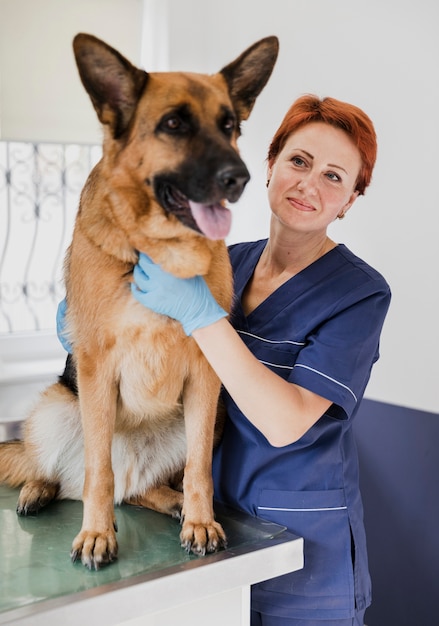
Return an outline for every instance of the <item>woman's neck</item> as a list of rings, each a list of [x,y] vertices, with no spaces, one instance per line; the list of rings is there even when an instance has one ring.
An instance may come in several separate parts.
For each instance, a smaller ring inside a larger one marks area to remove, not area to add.
[[[303,270],[338,245],[328,237],[326,233],[313,235],[307,234],[295,234],[297,235],[271,232],[270,237],[258,263],[259,268],[265,274],[274,276],[282,274],[291,277]]]
[[[283,239],[271,235],[255,268],[254,272],[247,284],[242,295],[242,306],[245,314],[248,315],[277,289],[284,283],[338,245],[326,236],[307,240],[302,237]]]

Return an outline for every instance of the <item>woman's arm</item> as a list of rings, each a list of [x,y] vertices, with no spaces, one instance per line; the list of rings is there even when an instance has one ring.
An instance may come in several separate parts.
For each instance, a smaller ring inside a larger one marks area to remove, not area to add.
[[[134,268],[133,296],[144,306],[180,321],[187,335],[192,335],[214,370],[233,399],[243,413],[262,433],[273,446],[284,446],[298,440],[325,412],[332,402],[304,388],[284,380],[265,366],[250,352],[226,318],[226,313],[216,302],[203,278],[199,276],[188,279],[180,279],[166,272],[144,255],[140,253],[138,265]]]
[[[253,355],[227,320],[223,318],[214,323],[193,331],[192,335],[214,370],[237,405],[250,422],[261,431],[272,446],[280,447],[295,442],[320,418],[331,405],[330,401],[302,387],[286,381],[270,370]]]

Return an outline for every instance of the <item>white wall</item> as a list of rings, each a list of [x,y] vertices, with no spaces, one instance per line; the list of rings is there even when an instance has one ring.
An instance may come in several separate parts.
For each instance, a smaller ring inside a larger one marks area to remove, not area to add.
[[[88,96],[81,85],[72,50],[72,38],[79,32],[89,32],[119,48],[135,63],[140,62],[142,15],[142,0],[0,0],[0,138],[9,140],[90,143],[101,142],[101,128]]]
[[[401,0],[397,2],[346,0],[229,0],[213,3],[202,0],[168,0],[170,27],[170,69],[193,69],[212,72],[219,69],[260,37],[275,34],[280,38],[280,58],[271,79],[257,103],[240,141],[241,151],[254,176],[236,210],[231,241],[262,237],[267,234],[268,216],[265,189],[265,156],[269,141],[289,105],[300,94],[310,92],[349,101],[363,108],[374,121],[379,139],[379,155],[372,185],[364,198],[359,199],[345,220],[334,225],[330,236],[344,243],[385,275],[393,290],[393,300],[382,337],[381,358],[375,368],[367,393],[368,398],[439,413],[438,379],[439,325],[437,320],[439,303],[439,202],[435,188],[439,166],[439,5],[436,0]]]
[[[147,9],[160,8],[160,19],[168,18],[167,38],[151,33],[169,48],[160,58],[167,58],[171,69],[215,72],[260,37],[276,33],[281,42],[280,57],[271,80],[258,101],[239,144],[253,178],[236,210],[231,241],[262,237],[267,234],[268,214],[265,190],[265,154],[270,139],[291,101],[304,92],[333,96],[361,106],[374,120],[379,138],[379,156],[372,186],[365,198],[361,198],[345,220],[334,225],[331,237],[343,242],[384,274],[393,289],[393,303],[383,332],[381,361],[376,366],[367,394],[369,398],[439,413],[437,385],[438,373],[439,325],[436,321],[439,297],[439,209],[435,186],[439,164],[439,42],[437,31],[439,12],[437,0],[398,1],[372,0],[222,0],[214,3],[203,0],[143,0]],[[28,71],[26,79],[34,91],[34,113],[21,116],[17,128],[28,121],[40,140],[49,140],[50,126],[40,121],[38,82],[52,75],[45,89],[49,97],[50,115],[56,117],[60,100],[68,115],[65,131],[70,132],[80,108],[77,99],[82,99],[93,132],[95,117],[84,91],[79,89],[71,54],[71,38],[78,30],[88,30],[107,40],[135,62],[136,50],[130,37],[130,10],[139,0],[123,2],[125,10],[117,11],[118,0],[0,0],[0,103],[0,114],[4,118],[5,102],[12,102],[19,117],[29,89],[17,80],[5,91],[5,78]],[[11,17],[11,7],[19,8],[19,19]],[[21,52],[19,58],[7,48],[17,49],[17,41]],[[51,36],[58,42],[53,49]]]

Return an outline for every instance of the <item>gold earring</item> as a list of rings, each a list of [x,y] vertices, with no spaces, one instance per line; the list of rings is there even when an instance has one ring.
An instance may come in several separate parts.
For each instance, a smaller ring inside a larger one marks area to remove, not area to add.
[[[266,187],[268,188],[270,181],[270,179],[268,179],[266,183]]]
[[[345,213],[343,212],[341,213],[337,216],[339,220],[340,220],[344,219],[345,215]]]

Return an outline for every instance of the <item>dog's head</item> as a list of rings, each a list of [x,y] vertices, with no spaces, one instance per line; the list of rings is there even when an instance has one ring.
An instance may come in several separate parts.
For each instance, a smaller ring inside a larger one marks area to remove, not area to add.
[[[129,194],[132,213],[131,226],[143,230],[153,228],[148,217],[160,211],[175,236],[184,228],[210,239],[223,239],[229,232],[231,217],[225,203],[238,201],[249,178],[249,173],[238,152],[236,143],[240,133],[240,123],[248,117],[258,96],[270,76],[278,54],[277,37],[268,37],[256,43],[218,73],[213,75],[177,72],[149,73],[135,67],[115,50],[91,35],[79,34],[74,39],[74,51],[82,82],[105,129],[103,167],[107,167],[110,185],[119,192]]]

